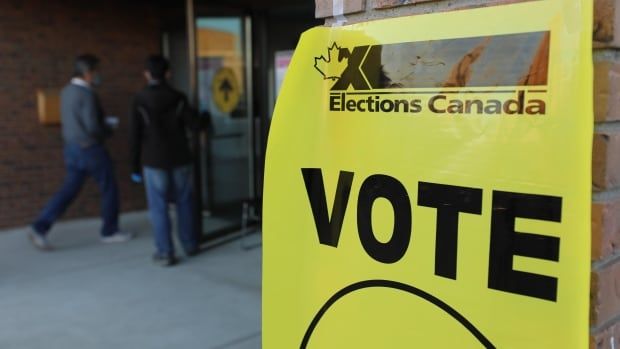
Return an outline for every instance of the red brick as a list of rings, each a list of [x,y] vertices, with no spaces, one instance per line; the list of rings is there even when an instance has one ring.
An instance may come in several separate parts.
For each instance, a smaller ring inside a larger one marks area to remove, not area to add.
[[[125,117],[132,95],[142,84],[143,59],[149,54],[159,50],[160,31],[159,16],[148,2],[129,2],[114,0],[86,5],[79,1],[58,1],[30,0],[26,1],[0,2],[0,53],[2,84],[0,91],[0,153],[0,228],[29,223],[62,182],[64,174],[60,129],[56,127],[43,127],[37,123],[35,91],[39,88],[61,87],[69,81],[75,54],[91,52],[102,57],[102,71],[106,82],[99,91],[107,114]],[[144,209],[144,196],[140,187],[131,185],[128,179],[129,167],[127,159],[127,123],[124,117],[120,131],[108,144],[115,163],[122,197],[122,210]],[[99,212],[99,194],[95,185],[90,182],[65,217],[96,216]]]
[[[594,17],[593,28],[595,44],[595,47],[618,47],[620,44],[620,5],[618,0],[594,0]]]
[[[600,270],[593,270],[592,274],[591,293],[591,327],[599,326],[610,320],[615,318],[620,312],[620,263],[615,263]]]
[[[600,260],[608,257],[620,249],[620,199],[612,199],[593,203],[592,210],[592,260]]]
[[[599,131],[594,135],[592,171],[593,189],[599,191],[613,188],[620,185],[620,134],[615,132]]]
[[[620,120],[620,64],[606,61],[595,62],[594,69],[594,109],[595,121],[599,122],[604,121],[615,121]]]

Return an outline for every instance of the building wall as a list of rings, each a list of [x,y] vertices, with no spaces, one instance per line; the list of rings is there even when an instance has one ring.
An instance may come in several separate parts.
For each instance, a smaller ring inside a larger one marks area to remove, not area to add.
[[[592,208],[592,270],[590,331],[591,335],[591,348],[602,349],[620,348],[620,0],[593,0],[595,16],[593,25],[594,47],[594,99],[595,129],[593,149],[592,180],[593,199]],[[435,12],[441,12],[475,7],[492,6],[532,0],[343,0],[343,9],[348,23],[360,22],[384,18]],[[333,16],[333,0],[316,0],[316,17],[325,19],[328,26],[336,20]]]
[[[40,126],[37,117],[36,92],[37,88],[59,88],[68,82],[72,71],[72,63],[75,56],[86,51],[101,57],[104,83],[99,92],[107,114],[121,117],[121,126],[109,144],[109,150],[116,164],[116,171],[121,193],[122,211],[141,209],[145,207],[142,188],[129,182],[128,147],[128,110],[133,93],[142,86],[141,73],[146,55],[158,51],[160,34],[156,10],[144,1],[23,0],[25,1],[0,1],[0,228],[28,224],[61,184],[64,173],[60,128]],[[90,181],[65,217],[97,216],[99,211],[99,194],[94,182]]]

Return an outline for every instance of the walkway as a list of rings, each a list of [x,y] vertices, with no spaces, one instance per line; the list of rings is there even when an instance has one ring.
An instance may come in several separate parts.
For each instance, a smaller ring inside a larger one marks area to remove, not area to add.
[[[85,220],[66,222],[55,227],[50,240],[58,249],[50,253],[40,253],[30,246],[22,229],[0,232],[0,348],[31,349],[47,348],[70,349],[126,348],[132,349],[181,348],[219,349],[260,349],[261,250],[242,251],[237,241],[208,251],[175,267],[167,269],[156,266],[149,261],[152,251],[149,223],[143,213],[124,215],[122,222],[124,228],[139,233],[137,239],[125,245],[103,245],[98,242],[98,220]]]

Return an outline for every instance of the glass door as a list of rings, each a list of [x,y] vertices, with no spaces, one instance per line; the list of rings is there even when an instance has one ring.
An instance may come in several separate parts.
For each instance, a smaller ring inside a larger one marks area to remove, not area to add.
[[[241,218],[242,202],[249,199],[252,193],[251,185],[253,166],[251,157],[253,140],[252,121],[251,71],[247,66],[251,52],[251,47],[246,34],[250,21],[241,16],[231,17],[199,17],[196,22],[197,32],[197,61],[199,110],[203,117],[208,117],[210,125],[202,143],[204,156],[202,162],[203,186],[202,198],[206,208],[211,212],[211,217],[205,220],[206,230],[211,230],[213,224],[238,224]]]

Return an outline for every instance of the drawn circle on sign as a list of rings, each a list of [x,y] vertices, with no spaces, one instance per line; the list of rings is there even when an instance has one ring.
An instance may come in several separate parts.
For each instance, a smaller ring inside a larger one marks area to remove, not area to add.
[[[394,281],[384,280],[366,280],[348,286],[339,291],[335,294],[325,303],[312,320],[301,342],[300,349],[307,349],[314,332],[323,317],[330,309],[334,304],[344,297],[358,291],[373,288],[386,288],[393,289],[407,293],[422,299],[443,311],[456,321],[470,333],[486,349],[494,349],[497,347],[470,322],[461,314],[458,311],[436,297],[424,291],[413,286]]]
[[[218,109],[224,113],[230,113],[236,109],[240,99],[240,86],[234,71],[230,68],[221,68],[214,76],[211,87],[213,99]]]

